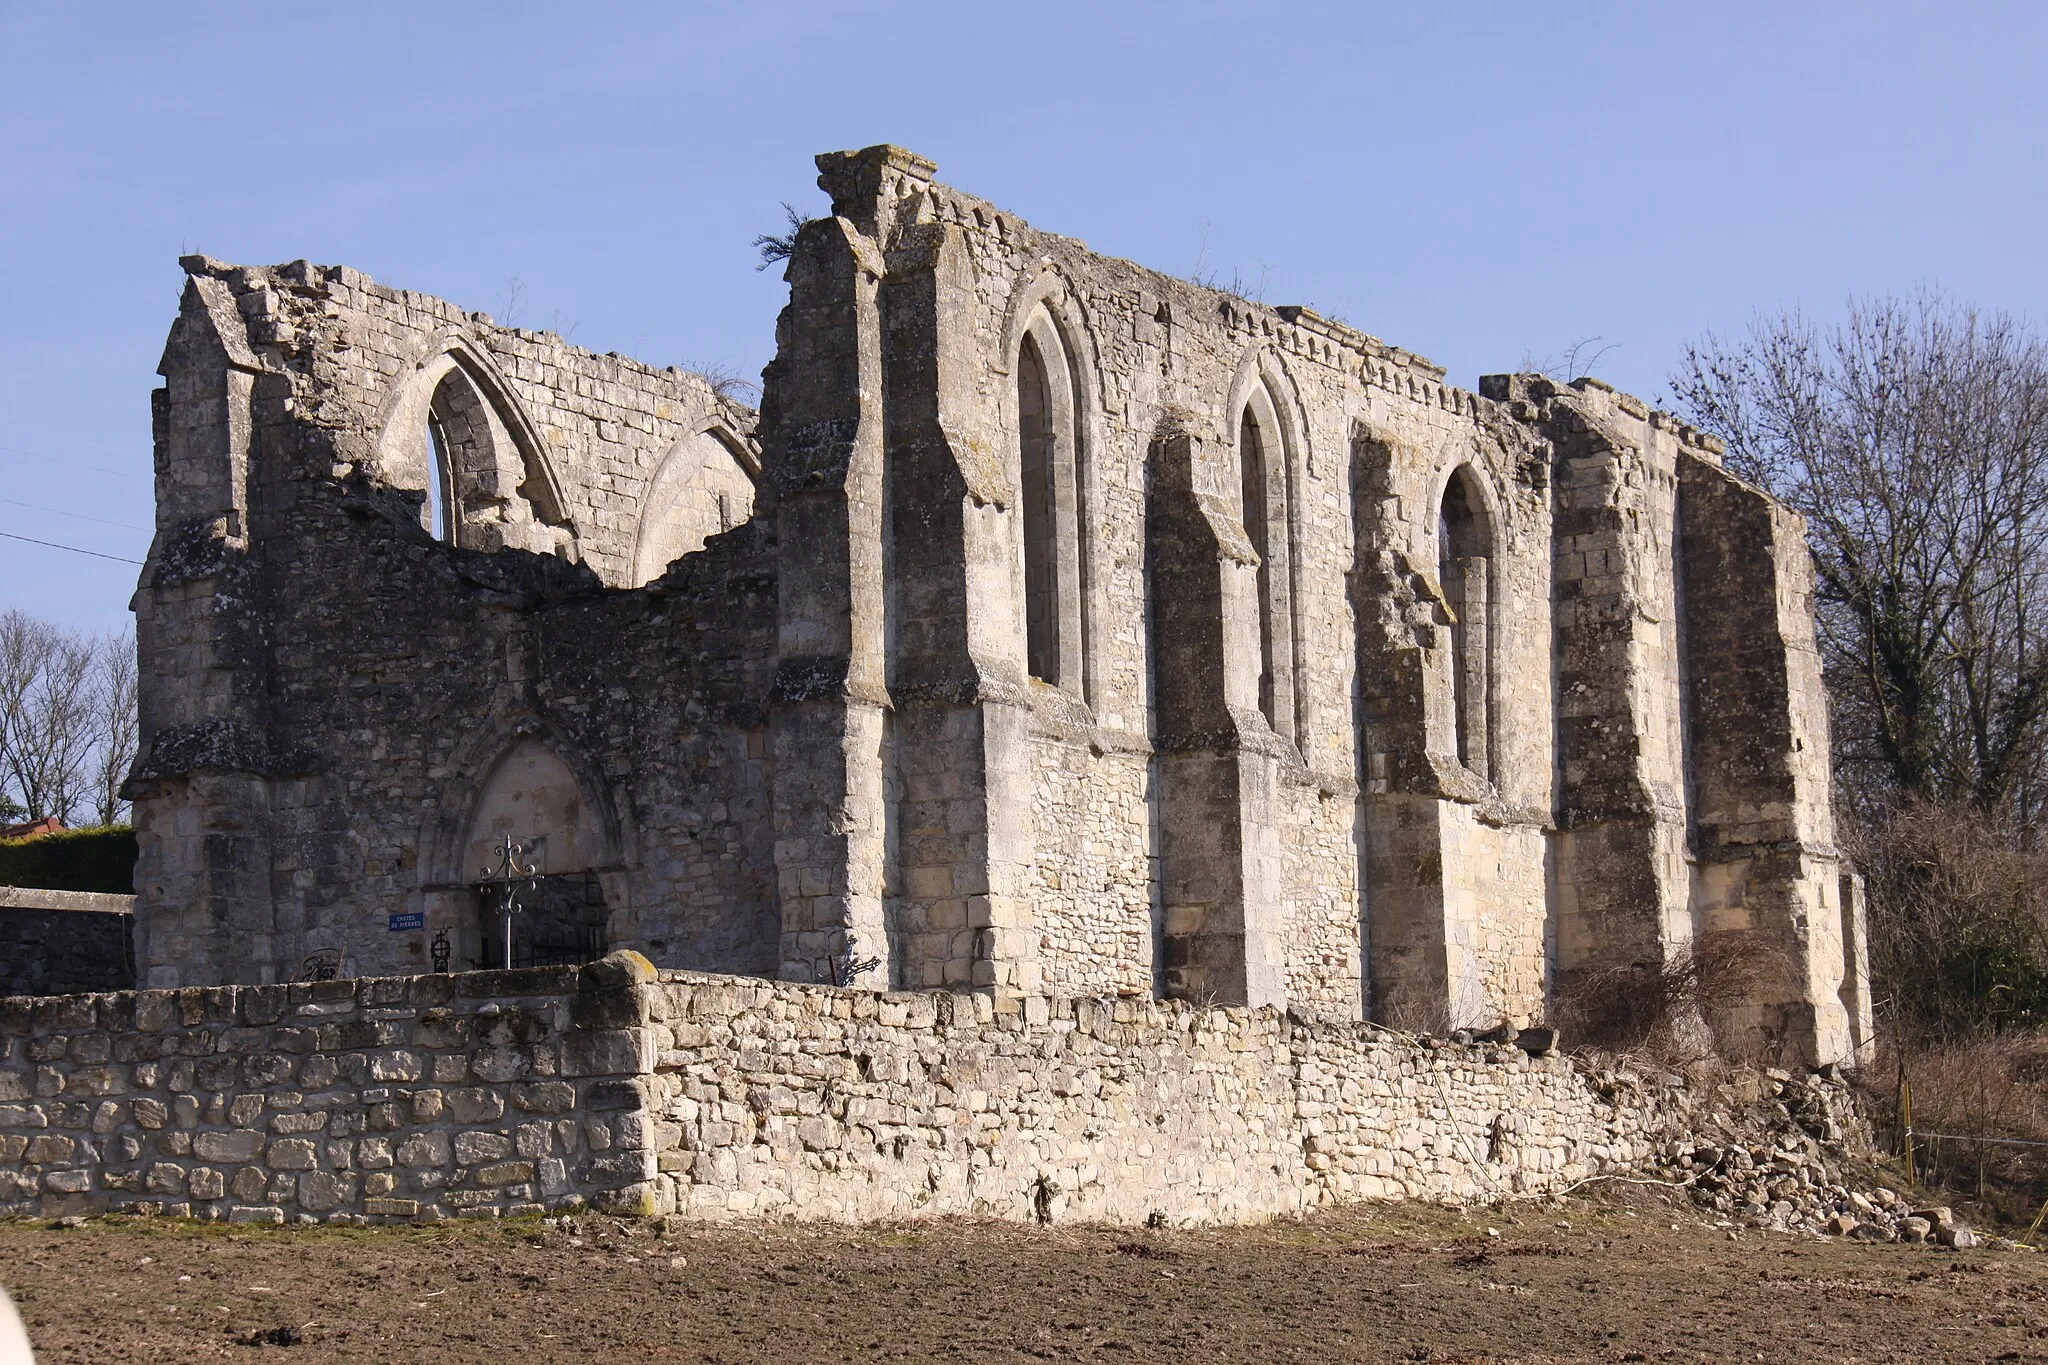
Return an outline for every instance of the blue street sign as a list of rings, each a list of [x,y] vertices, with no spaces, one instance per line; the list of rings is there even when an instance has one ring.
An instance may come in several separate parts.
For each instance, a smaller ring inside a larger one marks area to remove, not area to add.
[[[388,930],[392,933],[424,929],[424,912],[419,912],[393,914],[388,917]]]

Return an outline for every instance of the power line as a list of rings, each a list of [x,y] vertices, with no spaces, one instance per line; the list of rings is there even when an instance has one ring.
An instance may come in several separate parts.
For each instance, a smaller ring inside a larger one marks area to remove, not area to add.
[[[134,479],[144,477],[132,471],[110,469],[73,460],[49,456],[11,446],[0,446],[0,452],[33,459],[67,468],[89,471],[117,477]]]
[[[61,509],[52,509],[7,498],[0,498],[0,503],[51,514],[75,518],[81,520],[128,530],[148,533],[150,529],[126,523],[91,516]]]
[[[0,420],[0,425],[9,428],[46,439],[62,441],[124,455],[129,453],[127,449],[84,440],[81,438],[43,431],[17,423]]]
[[[54,548],[140,566],[144,562],[123,557],[42,540],[7,532],[0,531],[0,537],[50,548]]]

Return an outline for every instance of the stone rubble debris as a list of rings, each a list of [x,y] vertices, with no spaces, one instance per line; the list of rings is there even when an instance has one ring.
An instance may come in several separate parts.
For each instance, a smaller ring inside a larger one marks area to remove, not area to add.
[[[1847,1085],[1830,1068],[1804,1078],[1776,1069],[1765,1070],[1754,1130],[1722,1142],[1674,1139],[1661,1155],[1660,1174],[1685,1186],[1697,1206],[1752,1228],[1874,1242],[1929,1244],[1959,1250],[1982,1246],[2009,1250],[2017,1244],[2003,1238],[1979,1236],[1947,1206],[1923,1206],[1887,1186],[1857,1187],[1858,1155],[1871,1149],[1870,1137]]]

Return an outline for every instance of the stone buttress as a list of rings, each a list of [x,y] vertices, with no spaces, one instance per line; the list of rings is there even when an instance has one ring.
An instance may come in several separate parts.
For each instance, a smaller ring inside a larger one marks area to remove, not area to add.
[[[1537,1023],[1574,984],[1740,963],[1697,1023],[1730,1044],[1818,1062],[1855,1056],[1870,1036],[1860,885],[1833,843],[1826,716],[1799,523],[1721,469],[1713,440],[1596,381],[1491,375],[1469,393],[1427,361],[1304,307],[1275,308],[1105,256],[937,181],[932,163],[895,147],[818,157],[828,208],[787,240],[788,293],[757,415],[701,377],[599,354],[332,266],[239,267],[192,256],[157,400],[158,533],[137,597],[144,740],[135,775],[141,977],[153,987],[500,966],[507,940],[484,869],[506,837],[526,848],[541,889],[510,943],[519,965],[575,962],[633,947],[659,966],[876,989],[1159,998],[1287,1008],[1428,1031]]]

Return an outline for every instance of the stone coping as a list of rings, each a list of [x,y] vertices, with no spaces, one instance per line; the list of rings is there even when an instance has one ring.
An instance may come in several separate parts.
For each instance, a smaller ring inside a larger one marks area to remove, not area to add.
[[[135,900],[134,895],[82,892],[52,889],[0,885],[0,909],[27,909],[119,914],[132,914]]]

